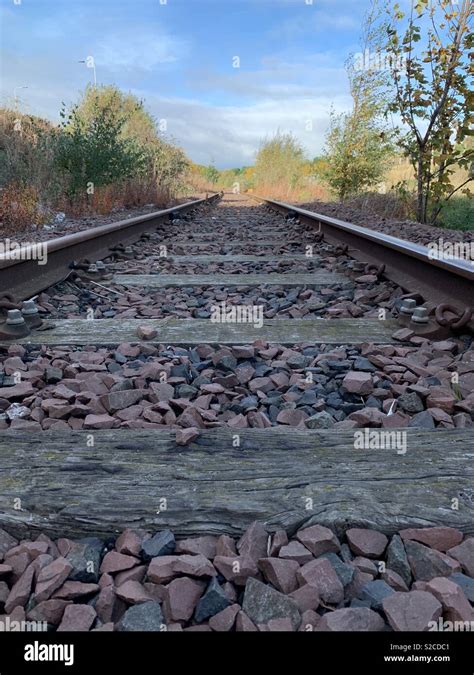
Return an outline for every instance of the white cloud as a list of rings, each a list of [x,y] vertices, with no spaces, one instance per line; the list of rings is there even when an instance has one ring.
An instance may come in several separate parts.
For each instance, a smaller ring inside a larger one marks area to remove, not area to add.
[[[331,101],[308,98],[298,98],[275,101],[269,100],[250,105],[228,106],[217,106],[205,105],[198,101],[178,99],[155,98],[147,96],[147,105],[157,118],[167,120],[169,134],[177,140],[194,161],[205,164],[213,162],[219,167],[234,167],[253,163],[261,140],[272,135],[278,131],[293,133],[305,148],[308,157],[312,157],[320,152],[323,146]],[[348,100],[342,96],[335,101],[335,109],[340,110],[347,108]]]
[[[189,45],[184,41],[170,36],[158,29],[146,31],[142,29],[136,33],[128,32],[123,34],[115,32],[97,42],[94,52],[96,62],[115,72],[124,70],[133,71],[151,71],[158,65],[172,63],[182,58],[188,53]]]
[[[319,0],[315,0],[314,5],[307,7],[308,13],[300,12],[291,19],[288,19],[283,23],[275,25],[270,29],[269,34],[272,38],[291,39],[298,38],[298,36],[321,33],[323,31],[360,31],[360,18],[354,12],[345,14],[340,11],[334,11],[334,9],[315,9]]]

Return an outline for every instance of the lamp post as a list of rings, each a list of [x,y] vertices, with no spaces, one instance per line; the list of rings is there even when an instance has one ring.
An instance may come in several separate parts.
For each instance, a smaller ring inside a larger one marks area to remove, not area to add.
[[[92,68],[93,70],[94,87],[96,88],[97,86],[97,81],[96,72],[95,61],[93,56],[88,56],[86,59],[77,61],[80,63],[85,63],[88,68]]]
[[[29,87],[25,85],[22,86],[18,86],[14,87],[13,91],[14,95],[14,103],[15,111],[18,107],[18,103],[19,99],[18,98],[17,91],[21,89],[26,89]]]

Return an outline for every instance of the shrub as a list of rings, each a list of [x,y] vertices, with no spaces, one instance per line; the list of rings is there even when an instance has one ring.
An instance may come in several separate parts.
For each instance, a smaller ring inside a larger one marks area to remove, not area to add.
[[[439,225],[452,229],[457,229],[467,231],[474,230],[474,201],[472,197],[463,197],[453,197],[442,206]]]
[[[35,187],[31,186],[27,186],[12,182],[7,187],[0,189],[0,228],[5,234],[12,235],[23,231],[27,229],[32,225],[39,226],[47,222],[51,215],[49,211],[41,206],[38,193]]]

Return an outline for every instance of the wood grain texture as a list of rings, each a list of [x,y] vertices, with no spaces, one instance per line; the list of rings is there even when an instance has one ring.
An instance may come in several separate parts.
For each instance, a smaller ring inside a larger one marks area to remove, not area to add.
[[[392,338],[392,334],[401,327],[395,320],[357,319],[265,319],[261,328],[248,323],[212,323],[210,319],[177,319],[169,317],[165,319],[101,319],[90,321],[78,319],[71,319],[54,321],[50,330],[34,331],[23,339],[15,338],[16,344],[74,345],[114,345],[123,342],[140,342],[137,333],[138,326],[151,326],[157,330],[157,337],[151,342],[175,345],[194,345],[203,343],[241,345],[248,344],[263,338],[269,342],[288,345],[304,342],[319,344],[359,344],[367,342],[381,344],[400,343]],[[0,346],[9,344],[0,342]]]
[[[264,521],[270,530],[283,528],[291,533],[304,524],[331,524],[340,532],[350,526],[369,526],[389,534],[401,528],[440,525],[457,527],[467,534],[474,535],[474,435],[468,430],[422,431],[408,428],[407,454],[399,455],[393,450],[354,450],[352,431],[304,431],[275,428],[263,430],[240,430],[240,448],[233,447],[235,432],[228,429],[207,430],[186,449],[175,445],[173,431],[120,430],[93,432],[94,448],[87,447],[87,432],[29,434],[24,432],[2,432],[0,439],[0,526],[19,536],[43,531],[51,536],[114,535],[126,527],[142,527],[153,530],[170,527],[179,535],[241,533],[254,518]],[[459,510],[451,509],[452,499],[459,499]],[[166,509],[159,512],[161,499],[166,499]]]
[[[303,273],[281,274],[276,273],[258,274],[223,274],[219,273],[203,274],[152,274],[147,275],[125,274],[115,274],[111,282],[115,284],[126,286],[138,286],[150,288],[177,287],[206,286],[226,287],[231,286],[254,286],[275,285],[288,287],[299,286],[307,286],[311,287],[336,285],[343,286],[349,286],[353,285],[346,275],[324,271],[318,271],[313,273]]]

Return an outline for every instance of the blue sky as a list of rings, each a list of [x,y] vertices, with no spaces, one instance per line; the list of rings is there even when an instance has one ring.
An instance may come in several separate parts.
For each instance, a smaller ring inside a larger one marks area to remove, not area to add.
[[[83,0],[0,0],[1,63],[0,68],[2,104],[12,104],[15,87],[29,87],[17,90],[21,110],[57,121],[61,102],[72,105],[92,76],[92,70],[77,61],[93,55],[99,84],[114,84],[144,99],[147,107],[157,119],[166,119],[168,132],[185,150],[194,161],[226,167],[252,163],[261,139],[278,131],[295,133],[310,158],[321,151],[331,105],[339,112],[350,106],[344,62],[350,53],[359,51],[360,28],[370,0],[270,0]],[[236,57],[240,58],[240,67],[235,69]]]

